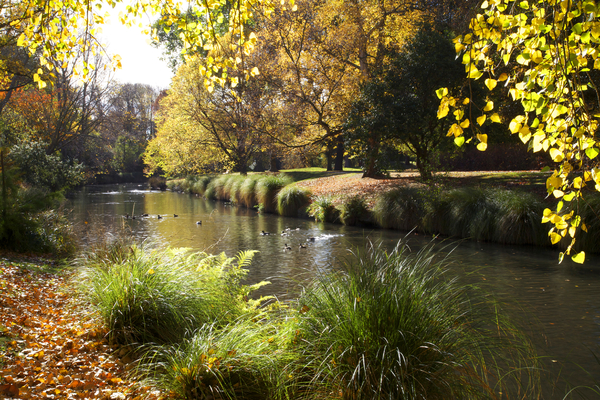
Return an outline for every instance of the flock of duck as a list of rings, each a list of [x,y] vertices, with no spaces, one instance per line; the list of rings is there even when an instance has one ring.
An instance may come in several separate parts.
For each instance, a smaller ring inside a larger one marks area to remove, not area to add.
[[[125,214],[124,219],[137,219],[146,218],[150,217],[149,214],[141,214],[137,216],[133,215]],[[280,236],[288,236],[292,230],[291,228],[287,228],[281,232]],[[292,247],[286,243],[285,243],[282,251],[287,251],[292,250]],[[263,230],[260,234],[262,236],[277,235],[274,233],[267,232]],[[304,249],[308,248],[307,243],[300,243],[298,247],[300,249]],[[313,242],[317,239],[314,237],[310,237],[305,241],[309,242]],[[157,219],[163,219],[166,215],[157,214]],[[202,221],[196,221],[196,225],[202,225]],[[299,231],[301,228],[295,228],[294,231]],[[173,217],[178,217],[178,214],[173,214]]]
[[[282,231],[280,235],[283,236],[289,236],[291,230],[293,229],[290,228],[286,228],[286,229]],[[292,250],[292,247],[286,243],[285,242],[283,249],[283,251],[287,251]],[[267,232],[263,230],[260,234],[262,236],[273,235],[277,235],[274,233]],[[298,247],[300,249],[304,249],[308,248],[307,243],[300,243]],[[317,239],[314,237],[310,237],[305,241],[309,242],[313,242]],[[296,227],[295,231],[299,231],[301,229]]]
[[[124,218],[127,219],[134,219],[145,218],[150,217],[149,214],[143,214],[137,215],[139,216],[133,215],[125,214]],[[163,214],[164,215],[157,214],[157,219],[162,219],[167,216]],[[202,225],[202,221],[196,221],[197,226],[198,225]],[[173,214],[173,217],[178,217],[178,214]]]

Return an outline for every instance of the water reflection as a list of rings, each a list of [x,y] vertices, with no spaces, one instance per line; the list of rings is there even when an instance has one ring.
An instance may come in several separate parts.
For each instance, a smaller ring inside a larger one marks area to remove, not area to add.
[[[294,219],[259,214],[255,211],[207,201],[193,196],[175,193],[148,191],[133,185],[87,187],[77,194],[72,203],[74,221],[84,227],[82,240],[93,243],[99,230],[110,232],[125,230],[142,240],[216,253],[223,251],[232,257],[238,250],[259,250],[250,269],[249,281],[269,280],[273,284],[263,289],[265,293],[276,294],[282,298],[292,298],[297,295],[303,283],[317,272],[330,269],[337,261],[350,256],[349,249],[363,248],[367,239],[391,249],[405,235],[399,231],[369,230],[326,224],[318,224],[310,220]],[[568,380],[572,385],[600,383],[600,364],[593,358],[592,351],[600,355],[600,264],[598,256],[589,256],[584,267],[567,262],[557,265],[557,251],[529,247],[503,246],[463,241],[447,247],[452,250],[453,267],[464,281],[477,284],[500,299],[515,319],[522,319],[543,358],[543,366],[550,372],[544,383],[544,398],[561,399],[565,392],[564,382],[554,390],[554,381]],[[449,242],[413,234],[410,244],[416,249],[432,240],[440,242],[440,247],[447,246]],[[137,215],[148,214],[147,218],[125,219],[126,214]],[[260,235],[261,230],[274,235]],[[292,249],[283,251],[285,243]],[[299,244],[307,244],[307,248],[300,248]]]

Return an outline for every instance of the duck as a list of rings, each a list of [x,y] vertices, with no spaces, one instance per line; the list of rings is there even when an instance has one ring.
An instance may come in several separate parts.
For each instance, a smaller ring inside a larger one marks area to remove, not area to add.
[[[157,215],[158,220],[159,219],[160,219],[164,218],[160,215]]]
[[[317,239],[315,237],[311,237],[306,240],[309,242],[313,242]]]
[[[283,249],[285,251],[293,249],[286,243],[285,242]]]
[[[288,236],[288,234],[285,230],[281,232],[281,236]]]
[[[266,235],[270,235],[270,233],[269,232],[265,232],[264,229],[262,232],[261,230],[261,235],[264,235],[262,236]]]
[[[202,225],[202,221],[196,221],[197,226],[198,225]]]
[[[127,214],[123,217],[126,219],[129,219],[130,218],[129,214]]]
[[[299,244],[299,248],[302,249],[308,248],[307,247],[307,245],[305,244],[301,244],[303,243]]]
[[[178,215],[176,214],[172,215],[175,217],[178,217]]]

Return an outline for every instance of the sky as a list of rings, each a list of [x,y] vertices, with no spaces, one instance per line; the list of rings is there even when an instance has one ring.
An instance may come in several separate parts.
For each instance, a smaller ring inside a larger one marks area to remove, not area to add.
[[[165,89],[169,87],[173,74],[165,61],[159,60],[162,54],[162,50],[152,47],[149,43],[149,36],[141,34],[141,28],[135,27],[126,27],[121,24],[118,18],[119,11],[116,9],[110,11],[110,17],[107,24],[102,26],[102,33],[100,34],[101,42],[107,46],[107,50],[109,54],[119,54],[122,58],[122,69],[115,71],[115,79],[122,83],[142,83],[150,85],[159,89]]]

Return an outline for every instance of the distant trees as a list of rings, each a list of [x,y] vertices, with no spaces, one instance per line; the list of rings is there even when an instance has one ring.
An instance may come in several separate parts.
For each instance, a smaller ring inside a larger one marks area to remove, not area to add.
[[[161,101],[159,114],[157,135],[150,143],[145,155],[145,160],[151,170],[161,169],[170,174],[196,173],[212,169],[227,169],[245,174],[255,155],[268,145],[268,134],[273,124],[271,116],[266,109],[273,101],[270,90],[259,80],[250,80],[243,72],[235,73],[236,83],[227,83],[208,92],[198,71],[202,60],[198,58],[180,67],[168,95]]]

